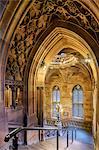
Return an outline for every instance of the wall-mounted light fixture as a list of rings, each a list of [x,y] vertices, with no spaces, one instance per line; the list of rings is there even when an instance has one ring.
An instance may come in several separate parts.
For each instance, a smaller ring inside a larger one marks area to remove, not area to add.
[[[40,66],[43,70],[46,70],[46,65],[44,60],[43,60]]]
[[[86,55],[88,56],[84,59],[85,63],[90,63],[91,62],[91,58],[90,58],[89,54]]]

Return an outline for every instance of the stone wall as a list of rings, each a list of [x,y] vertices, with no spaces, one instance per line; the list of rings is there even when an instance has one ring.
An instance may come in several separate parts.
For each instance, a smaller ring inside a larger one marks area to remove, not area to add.
[[[51,94],[53,87],[57,85],[60,89],[61,95],[61,99],[60,103],[62,104],[63,112],[61,115],[62,117],[62,119],[72,119],[72,90],[74,86],[78,84],[83,88],[84,96],[84,121],[92,121],[93,115],[92,116],[93,112],[92,95],[92,87],[90,78],[88,72],[82,72],[81,69],[74,67],[69,67],[71,68],[62,69],[53,71],[49,70],[48,74],[49,77],[46,78],[45,89],[45,115],[46,119],[51,118],[52,120],[51,113],[51,104],[52,106]]]

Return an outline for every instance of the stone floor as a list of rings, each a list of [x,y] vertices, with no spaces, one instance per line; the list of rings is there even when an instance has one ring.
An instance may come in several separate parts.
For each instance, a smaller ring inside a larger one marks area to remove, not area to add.
[[[93,138],[91,133],[84,131],[86,130],[80,129],[76,129],[76,141],[77,141],[87,144],[93,144],[94,143]],[[71,135],[70,133],[70,137],[71,139]],[[65,136],[66,138],[66,133]],[[70,129],[72,129],[71,127]]]
[[[69,146],[68,150],[94,150],[94,149],[93,145],[89,144],[86,144],[76,141],[75,140],[73,144]],[[61,149],[60,148],[60,150],[61,150]],[[66,148],[66,150],[67,150],[67,149]]]

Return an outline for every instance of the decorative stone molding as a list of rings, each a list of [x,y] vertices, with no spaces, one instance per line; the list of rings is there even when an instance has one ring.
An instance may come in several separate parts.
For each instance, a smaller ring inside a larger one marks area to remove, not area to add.
[[[24,72],[25,67],[28,60],[28,58],[32,49],[36,43],[37,40],[47,28],[53,21],[54,20],[61,20],[65,22],[68,21],[78,25],[88,32],[97,42],[99,41],[98,37],[99,33],[99,26],[97,22],[87,8],[76,0],[65,0],[67,1],[61,0],[57,0],[59,1],[53,0],[43,0],[45,1],[38,0],[34,0],[30,8],[26,14],[23,20],[22,20],[15,33],[12,41],[9,47],[9,54],[8,61],[7,65],[6,72],[9,76],[11,76],[15,79],[19,79],[23,80]]]
[[[16,87],[20,87],[20,89],[23,89],[23,82],[22,81],[12,80],[5,80],[5,86],[9,86],[14,87],[15,86]]]

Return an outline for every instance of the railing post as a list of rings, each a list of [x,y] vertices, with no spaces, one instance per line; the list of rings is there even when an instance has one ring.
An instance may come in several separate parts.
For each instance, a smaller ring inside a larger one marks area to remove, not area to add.
[[[40,130],[38,130],[39,142],[40,140]]]
[[[76,139],[76,128],[75,130],[75,141]]]
[[[43,129],[42,131],[41,129],[41,141],[44,141]]]
[[[25,112],[23,119],[23,126],[26,127],[27,127],[27,114]],[[27,132],[28,131],[24,130],[24,144],[27,145]]]
[[[69,138],[68,131],[67,129],[67,148],[69,145],[69,140],[68,142]]]
[[[73,129],[72,131],[72,144],[73,142]]]
[[[18,150],[18,138],[15,134],[14,136],[12,144],[14,144],[12,146],[13,150]]]
[[[59,150],[59,131],[57,129],[57,150]]]

